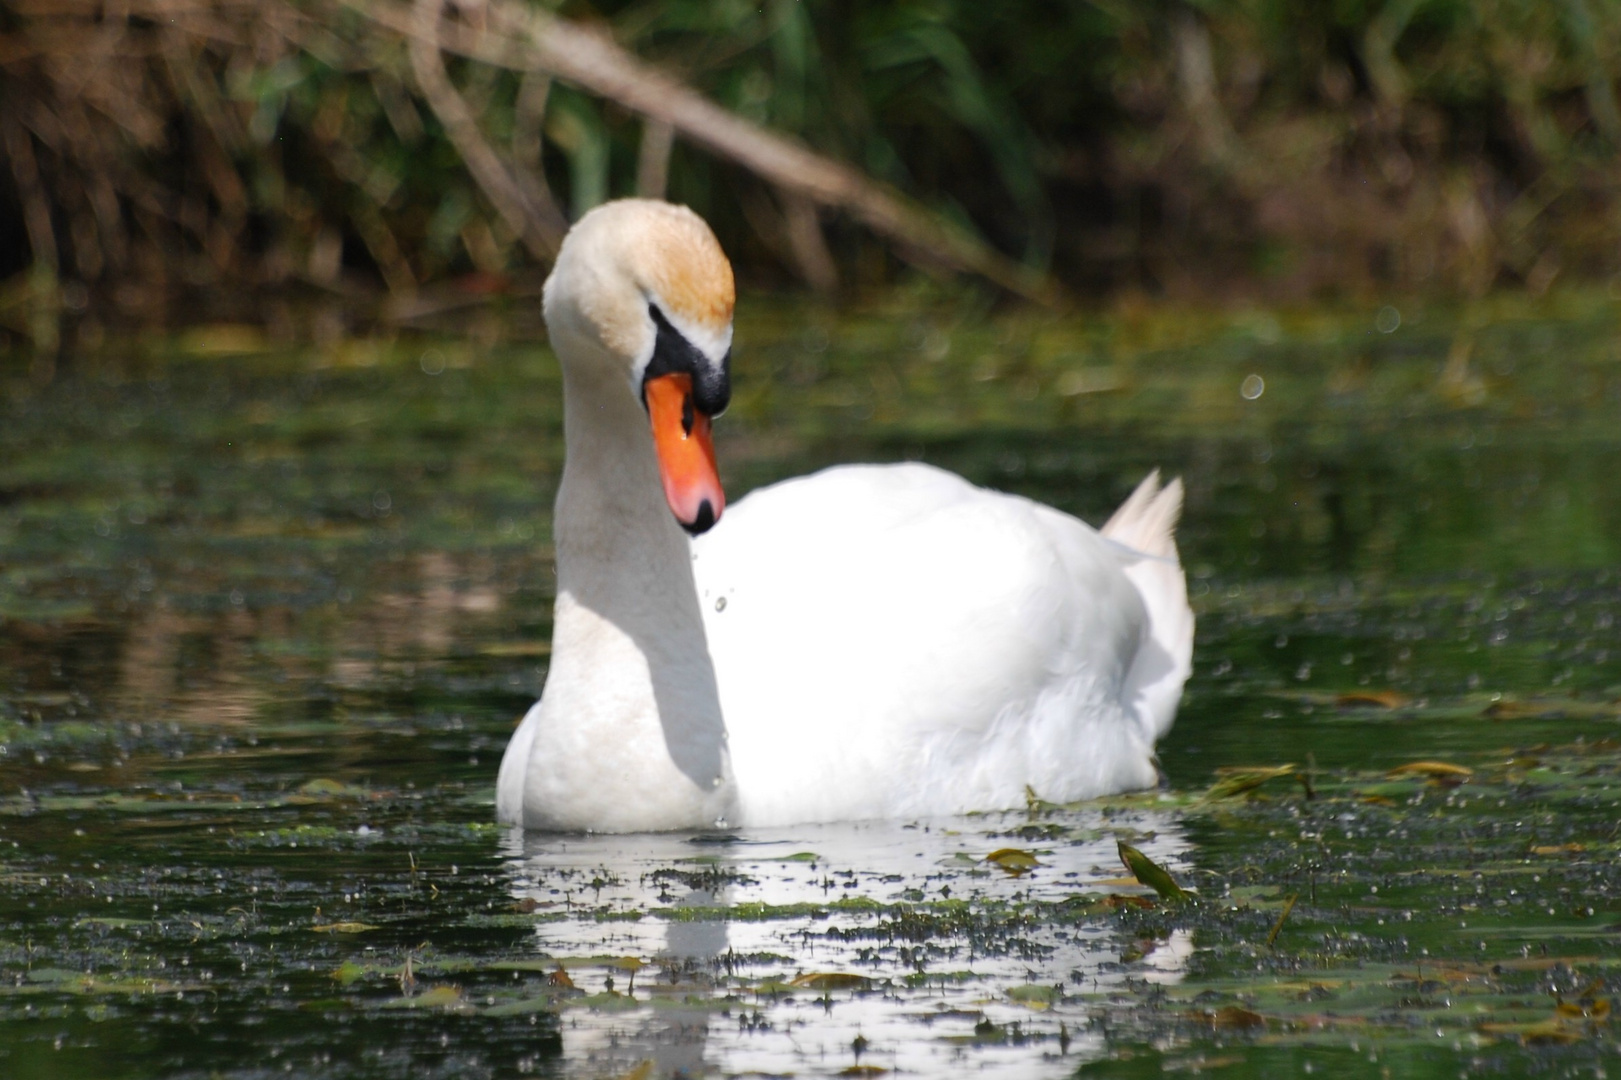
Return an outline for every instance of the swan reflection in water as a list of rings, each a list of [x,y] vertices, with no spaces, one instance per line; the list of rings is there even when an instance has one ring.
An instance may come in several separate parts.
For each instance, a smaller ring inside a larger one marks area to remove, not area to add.
[[[981,815],[913,823],[873,822],[753,829],[734,834],[547,835],[513,830],[503,841],[510,892],[523,909],[535,910],[537,951],[562,966],[575,987],[560,1009],[565,1074],[604,1076],[651,1059],[654,1076],[838,1071],[856,1063],[921,1075],[1061,1076],[1104,1050],[1102,1036],[1087,1023],[1092,1000],[1127,981],[1177,983],[1193,947],[1187,930],[1155,942],[1126,939],[1108,914],[1055,918],[1051,904],[1072,901],[1072,910],[1109,894],[1148,895],[1120,865],[1115,841],[1125,839],[1182,877],[1188,843],[1174,812],[1135,808],[1068,812],[1031,821],[1025,814]],[[1020,875],[1004,871],[984,856],[1008,846],[1035,853],[1040,865]]]

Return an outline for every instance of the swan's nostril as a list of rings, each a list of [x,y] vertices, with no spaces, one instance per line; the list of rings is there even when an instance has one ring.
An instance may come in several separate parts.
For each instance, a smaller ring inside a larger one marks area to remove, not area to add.
[[[692,535],[699,535],[710,529],[716,523],[716,518],[711,501],[705,498],[701,503],[694,521],[690,523],[682,522],[683,527]]]

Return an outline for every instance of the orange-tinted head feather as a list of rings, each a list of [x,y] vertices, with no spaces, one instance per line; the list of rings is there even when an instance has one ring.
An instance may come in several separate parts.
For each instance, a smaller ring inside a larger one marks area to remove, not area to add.
[[[627,199],[602,204],[581,218],[567,235],[545,290],[546,319],[554,343],[569,339],[582,348],[595,344],[622,360],[645,362],[652,348],[654,328],[647,309],[648,298],[655,300],[683,333],[716,362],[730,344],[735,288],[731,267],[708,225],[692,210],[655,200]]]
[[[732,320],[735,302],[735,285],[731,267],[708,225],[690,209],[667,204],[647,203],[651,211],[644,220],[648,258],[641,262],[645,286],[662,300],[669,312],[717,334],[723,332]]]

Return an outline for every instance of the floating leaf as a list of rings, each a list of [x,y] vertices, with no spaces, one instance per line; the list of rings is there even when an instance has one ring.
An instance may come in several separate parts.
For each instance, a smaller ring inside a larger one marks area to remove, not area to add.
[[[1205,798],[1211,800],[1234,797],[1254,790],[1270,780],[1297,775],[1299,770],[1293,763],[1272,767],[1250,767],[1224,768],[1217,771],[1221,778],[1205,793]]]
[[[419,995],[399,998],[385,1003],[385,1007],[401,1009],[443,1009],[455,1011],[468,1011],[470,1008],[460,987],[447,985],[441,985],[432,988]]]
[[[848,1077],[861,1077],[882,1075],[888,1072],[886,1068],[873,1065],[850,1065],[834,1075]]]
[[[342,985],[347,986],[367,976],[368,972],[363,966],[353,961],[346,961],[334,972],[332,977]]]
[[[1595,1001],[1561,1002],[1556,1006],[1556,1014],[1561,1017],[1574,1020],[1591,1020],[1600,1021],[1608,1019],[1611,1005],[1607,999],[1600,999]]]
[[[816,972],[801,974],[790,981],[791,986],[816,990],[840,990],[844,989],[863,990],[870,988],[872,982],[870,978],[850,973],[836,972]]]
[[[1587,851],[1586,845],[1579,843],[1568,843],[1557,845],[1537,845],[1530,848],[1531,854],[1548,856],[1552,855],[1579,854]]]
[[[1155,863],[1142,852],[1118,840],[1117,845],[1120,858],[1139,882],[1152,888],[1162,899],[1179,901],[1188,899],[1188,895],[1161,866]]]
[[[1357,691],[1342,693],[1336,696],[1336,704],[1342,707],[1350,707],[1369,706],[1387,709],[1396,709],[1409,704],[1411,700],[1409,696],[1393,690],[1383,691]]]
[[[1473,770],[1467,767],[1440,761],[1423,760],[1404,764],[1388,770],[1387,776],[1394,778],[1404,776],[1422,775],[1435,779],[1453,778],[1458,779],[1465,779],[1473,776]]]
[[[1202,1012],[1195,1014],[1195,1018],[1212,1027],[1231,1029],[1251,1029],[1265,1026],[1266,1020],[1261,1014],[1236,1006],[1226,1006],[1212,1012]]]
[[[1037,1011],[1044,1011],[1061,998],[1061,989],[1049,985],[1027,984],[1013,987],[1007,990],[1007,996],[1015,1002]]]
[[[1013,848],[1003,848],[994,851],[985,857],[985,861],[993,863],[1003,870],[1015,876],[1021,875],[1041,865],[1035,855],[1025,850]]]
[[[312,931],[320,933],[361,933],[380,929],[376,925],[355,921],[343,921],[313,926]]]
[[[802,851],[781,857],[778,861],[786,862],[805,863],[813,863],[817,861],[819,857],[816,852]]]

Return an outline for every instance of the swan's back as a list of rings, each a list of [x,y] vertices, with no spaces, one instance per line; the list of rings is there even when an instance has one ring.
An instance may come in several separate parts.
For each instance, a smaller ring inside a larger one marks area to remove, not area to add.
[[[986,491],[931,466],[845,466],[757,491],[731,509],[720,526],[694,543],[696,579],[722,702],[743,817],[749,824],[958,811],[1021,804],[1027,784],[1043,797],[1061,801],[1155,782],[1151,745],[1175,708],[1161,709],[1171,681],[1179,695],[1187,664],[1156,644],[1155,625],[1175,623],[1175,597],[1157,579],[1182,572],[1173,560],[1146,558],[1069,516],[1018,497]],[[1170,659],[1145,674],[1137,661],[1157,649]],[[1141,533],[1154,524],[1131,516]]]

